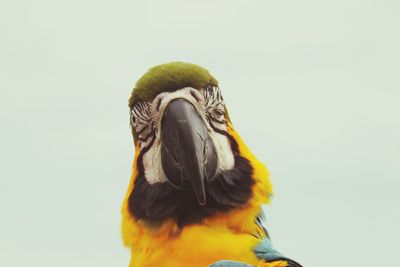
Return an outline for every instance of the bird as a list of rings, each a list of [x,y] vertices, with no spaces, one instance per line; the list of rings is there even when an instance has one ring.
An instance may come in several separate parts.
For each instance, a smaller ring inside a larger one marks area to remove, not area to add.
[[[272,188],[267,167],[255,157],[234,128],[222,95],[218,82],[207,69],[195,64],[183,62],[170,62],[150,68],[136,83],[129,98],[129,117],[135,152],[129,184],[122,205],[122,214],[121,231],[124,245],[130,249],[131,255],[129,267],[209,267],[266,267],[301,266],[298,262],[286,257],[273,247],[267,227],[264,205],[269,203],[272,195]]]

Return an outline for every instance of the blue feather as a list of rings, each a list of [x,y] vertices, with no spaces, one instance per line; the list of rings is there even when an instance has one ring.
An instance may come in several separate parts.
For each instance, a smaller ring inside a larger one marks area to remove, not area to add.
[[[284,256],[274,248],[270,239],[268,238],[266,238],[260,242],[254,249],[254,251],[256,255],[259,259],[263,259],[267,261],[272,261],[280,258],[284,258]]]
[[[208,266],[209,267],[252,267],[254,266],[250,265],[244,263],[233,261],[226,260],[222,260],[214,263]]]
[[[272,242],[267,231],[266,222],[266,218],[265,213],[263,209],[261,209],[260,215],[256,218],[256,222],[265,233],[265,237],[257,235],[260,239],[259,243],[253,250],[255,254],[260,260],[264,260],[266,262],[283,261],[287,261],[289,267],[301,267],[300,264],[288,258],[287,258],[273,247]],[[254,267],[254,266],[247,264],[235,261],[226,260],[222,260],[214,263],[207,267]]]

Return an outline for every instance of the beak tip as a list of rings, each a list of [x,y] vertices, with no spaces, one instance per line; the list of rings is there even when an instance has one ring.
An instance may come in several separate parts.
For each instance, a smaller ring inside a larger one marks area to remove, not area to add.
[[[199,205],[201,206],[205,206],[206,202],[206,200],[204,199],[202,200],[198,200]]]
[[[195,194],[198,204],[201,206],[205,206],[206,204],[206,198],[205,191],[203,190],[199,192],[196,192],[195,190]]]

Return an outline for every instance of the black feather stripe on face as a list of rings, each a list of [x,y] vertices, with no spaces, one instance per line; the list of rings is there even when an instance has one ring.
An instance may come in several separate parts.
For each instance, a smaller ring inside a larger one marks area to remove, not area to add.
[[[135,180],[134,186],[128,200],[128,208],[131,214],[138,220],[143,220],[153,225],[169,219],[175,220],[179,227],[200,222],[204,219],[220,212],[228,212],[236,208],[241,207],[247,204],[252,195],[252,188],[254,181],[252,178],[253,169],[249,161],[245,158],[239,155],[238,146],[234,138],[224,131],[218,130],[228,137],[233,152],[235,156],[235,163],[232,169],[221,172],[210,181],[205,183],[207,203],[203,206],[200,206],[194,194],[191,190],[184,190],[176,188],[167,182],[150,184],[144,177],[143,155],[148,151],[152,144],[151,143],[141,151],[137,159],[138,174]]]

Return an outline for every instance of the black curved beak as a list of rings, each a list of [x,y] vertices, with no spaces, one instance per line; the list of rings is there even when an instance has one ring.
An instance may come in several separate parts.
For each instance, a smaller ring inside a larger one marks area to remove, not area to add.
[[[161,153],[162,167],[170,183],[180,188],[191,187],[200,205],[205,205],[206,201],[205,184],[205,180],[209,180],[215,175],[217,167],[217,157],[215,147],[208,134],[207,127],[200,115],[192,104],[186,100],[179,98],[171,101],[164,111],[161,123],[161,133],[162,149]]]

